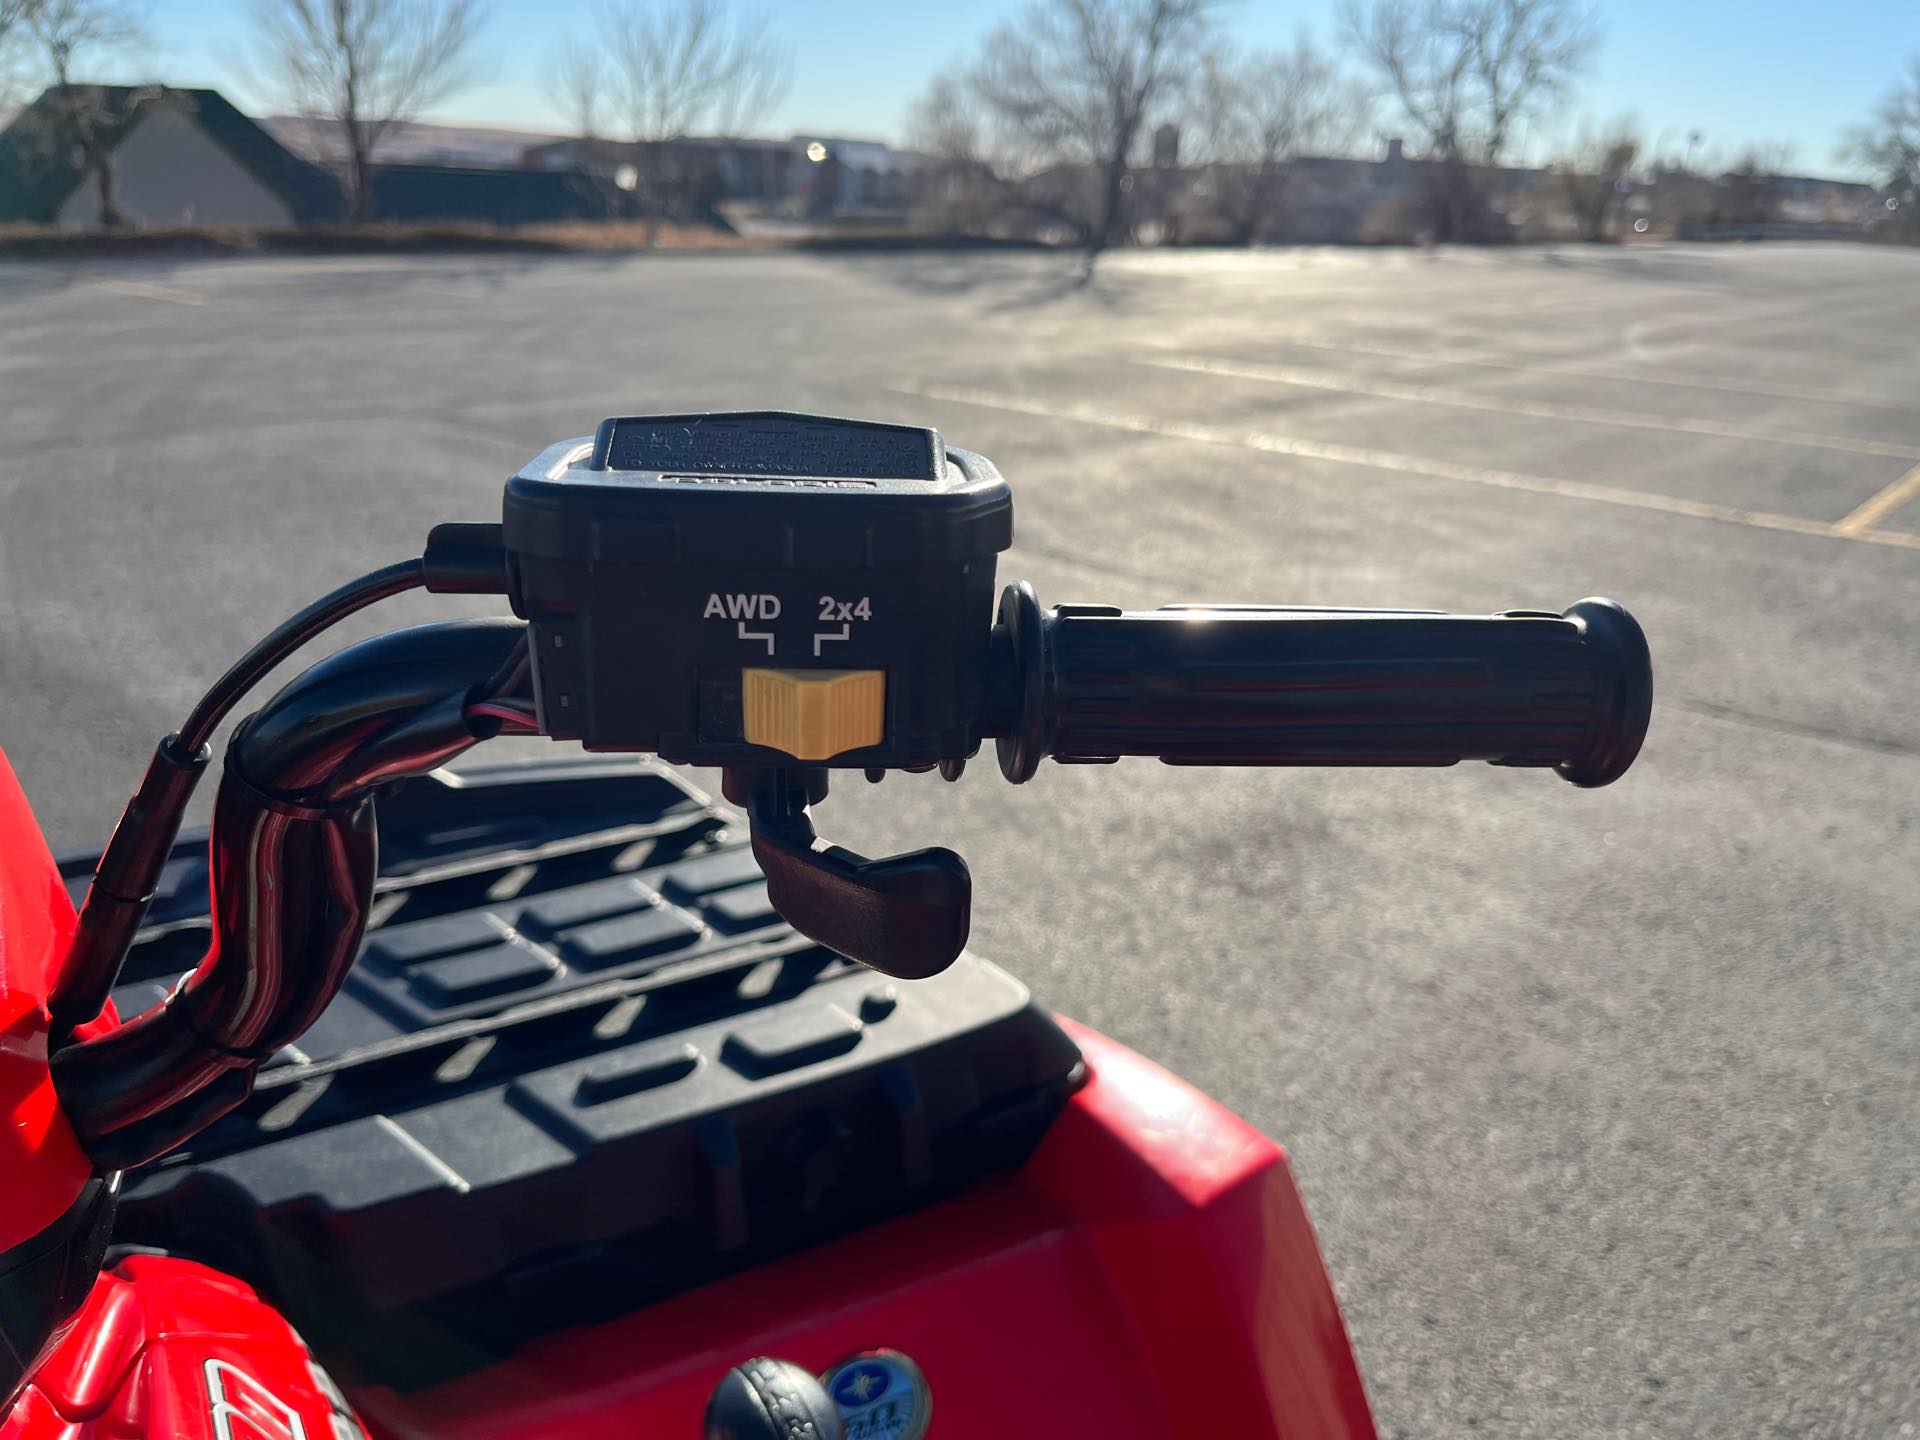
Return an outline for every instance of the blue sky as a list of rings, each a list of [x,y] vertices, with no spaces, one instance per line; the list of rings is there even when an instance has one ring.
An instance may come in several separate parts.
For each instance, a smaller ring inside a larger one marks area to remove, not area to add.
[[[1834,153],[1843,133],[1894,79],[1902,56],[1920,51],[1920,4],[1913,0],[1858,0],[1816,5],[1764,0],[1616,0],[1604,8],[1606,35],[1596,64],[1573,101],[1567,120],[1632,114],[1650,142],[1665,138],[1665,153],[1678,153],[1691,130],[1703,132],[1702,153],[1755,141],[1790,142],[1798,170],[1843,171]],[[763,128],[781,134],[800,131],[897,139],[909,108],[939,62],[966,54],[972,41],[997,18],[1021,9],[1021,0],[933,4],[918,0],[819,0],[779,7],[748,2],[792,50],[794,80],[786,100]],[[589,26],[593,0],[493,0],[487,38],[490,76],[427,118],[555,130],[561,123],[544,98],[540,65],[562,35]],[[271,103],[248,82],[249,0],[154,0],[144,78],[217,85],[250,109]],[[1254,42],[1285,43],[1301,26],[1322,39],[1333,38],[1335,0],[1239,0],[1223,10],[1225,28]]]

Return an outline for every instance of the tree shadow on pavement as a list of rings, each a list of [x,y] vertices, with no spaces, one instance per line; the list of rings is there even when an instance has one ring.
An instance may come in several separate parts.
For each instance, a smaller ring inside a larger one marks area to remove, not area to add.
[[[1078,300],[1112,312],[1128,309],[1147,283],[1140,276],[1118,273],[1091,260],[1082,252],[1032,252],[988,254],[957,252],[923,251],[885,256],[833,256],[826,263],[860,268],[864,277],[926,296],[979,299],[986,313],[1006,313]]]
[[[1543,248],[1533,253],[1539,264],[1548,268],[1586,275],[1698,285],[1713,284],[1717,273],[1707,256],[1637,246],[1630,249],[1600,245],[1578,250],[1558,247]]]

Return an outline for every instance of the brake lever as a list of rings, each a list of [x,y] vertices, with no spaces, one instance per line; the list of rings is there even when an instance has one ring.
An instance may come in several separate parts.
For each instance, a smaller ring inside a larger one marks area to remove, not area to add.
[[[963,950],[970,929],[971,879],[964,859],[949,848],[933,847],[890,857],[870,858],[826,840],[815,833],[808,807],[827,794],[827,771],[821,767],[727,767],[723,772],[723,794],[748,812],[753,853],[766,877],[771,905],[798,931],[839,954],[904,980],[927,978],[948,968]]]

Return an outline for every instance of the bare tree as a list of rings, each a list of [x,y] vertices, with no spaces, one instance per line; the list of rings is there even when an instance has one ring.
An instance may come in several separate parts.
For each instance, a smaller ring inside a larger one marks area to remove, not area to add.
[[[1628,178],[1641,151],[1641,142],[1631,123],[1623,118],[1598,134],[1584,129],[1571,151],[1553,168],[1558,185],[1584,241],[1597,242],[1609,238],[1612,218],[1628,186]]]
[[[1870,169],[1887,191],[1897,215],[1903,209],[1902,226],[1920,235],[1920,53],[1909,59],[1906,74],[1888,91],[1868,121],[1852,129],[1843,152],[1844,157]]]
[[[1282,209],[1294,162],[1304,155],[1346,153],[1367,133],[1373,102],[1366,90],[1341,74],[1338,64],[1302,34],[1290,50],[1260,50],[1242,55],[1219,47],[1205,57],[1192,112],[1197,155],[1209,168],[1210,203],[1226,227],[1226,238],[1235,243],[1248,244],[1273,224]]]
[[[688,135],[700,128],[731,135],[757,122],[783,98],[789,77],[788,57],[757,18],[733,11],[726,0],[609,0],[599,14],[600,35],[613,77],[615,93],[633,139],[656,142]]]
[[[601,0],[594,37],[575,42],[561,82],[574,92],[573,117],[584,135],[592,135],[602,94],[633,145],[619,181],[649,217],[648,244],[653,244],[661,217],[697,215],[724,193],[717,164],[670,143],[701,131],[733,136],[760,121],[783,97],[790,77],[788,54],[760,18],[732,8],[732,0]],[[583,102],[589,93],[595,97],[589,113]]]
[[[1010,168],[988,153],[983,116],[967,85],[950,73],[937,74],[912,110],[907,125],[908,143],[929,160],[921,172],[917,206],[923,223],[938,234],[988,234],[1003,210],[1015,207]]]
[[[926,227],[940,234],[995,235],[1009,228],[1029,230],[1037,227],[1061,233],[1084,245],[1092,232],[1093,186],[1084,168],[1039,164],[1032,149],[1011,143],[989,119],[980,98],[968,81],[946,73],[936,77],[913,111],[907,130],[911,145],[930,160],[920,173],[918,210]]]
[[[999,26],[990,36],[968,80],[1002,146],[1020,157],[1030,171],[1052,167],[1089,167],[1097,178],[1084,234],[1091,254],[1119,241],[1127,232],[1126,204],[1132,163],[1153,122],[1172,109],[1197,72],[1215,0],[1037,0],[1019,19]]]
[[[127,221],[118,204],[111,132],[123,117],[100,86],[74,83],[75,69],[99,63],[102,57],[135,44],[143,33],[138,13],[122,0],[41,0],[23,12],[50,79],[49,104],[53,142],[76,158],[95,186],[101,227],[120,229]]]
[[[254,0],[255,24],[266,69],[294,108],[337,127],[346,157],[351,218],[364,221],[371,212],[371,157],[389,132],[469,84],[475,76],[475,50],[484,18],[483,0]]]
[[[1501,163],[1512,143],[1516,127],[1564,94],[1591,58],[1599,37],[1598,21],[1583,0],[1370,0],[1343,0],[1342,27],[1349,42],[1379,76],[1424,144],[1429,205],[1436,238],[1446,240],[1486,237],[1485,172]]]
[[[590,141],[601,138],[609,76],[605,54],[599,44],[587,37],[576,36],[564,41],[555,53],[553,65],[554,88],[553,105],[568,122],[574,135]]]

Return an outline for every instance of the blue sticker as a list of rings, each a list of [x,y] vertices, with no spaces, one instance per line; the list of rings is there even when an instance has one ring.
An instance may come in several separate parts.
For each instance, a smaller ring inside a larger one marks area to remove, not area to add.
[[[821,1377],[841,1416],[847,1440],[919,1440],[926,1433],[931,1413],[931,1397],[923,1375],[911,1359],[897,1351],[879,1349],[855,1354],[831,1368]]]
[[[893,1372],[887,1367],[874,1361],[861,1361],[849,1365],[837,1373],[831,1393],[837,1405],[846,1408],[871,1405],[884,1397],[893,1384]]]

